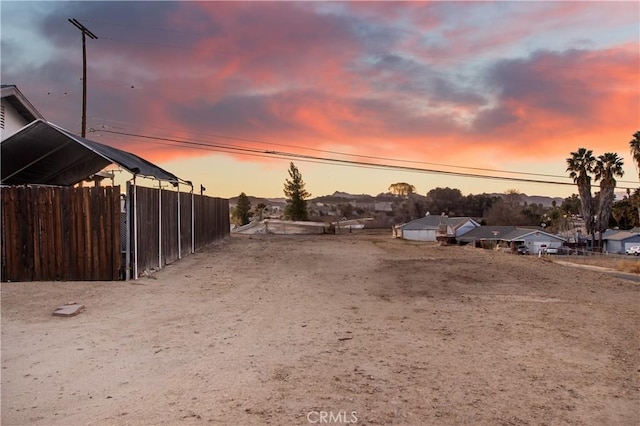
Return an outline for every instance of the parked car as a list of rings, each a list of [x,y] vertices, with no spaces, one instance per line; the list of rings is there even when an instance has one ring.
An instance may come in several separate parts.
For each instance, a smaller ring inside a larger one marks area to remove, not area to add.
[[[558,249],[558,253],[556,254],[563,255],[571,255],[576,253],[576,250],[566,246],[564,246],[559,248]]]
[[[524,246],[518,246],[517,249],[517,254],[520,255],[527,255],[529,254],[529,250],[528,247]]]
[[[543,248],[543,253],[550,254],[558,254],[558,249],[554,247],[548,247],[544,249]]]
[[[637,256],[640,255],[640,246],[631,246],[626,249],[626,254],[629,255],[633,255]]]

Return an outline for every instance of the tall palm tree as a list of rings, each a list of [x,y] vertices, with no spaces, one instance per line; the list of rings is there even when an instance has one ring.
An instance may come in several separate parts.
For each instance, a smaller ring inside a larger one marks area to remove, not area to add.
[[[615,177],[622,177],[624,173],[622,168],[624,160],[615,153],[606,153],[599,156],[594,167],[593,171],[595,175],[595,180],[600,182],[600,192],[598,206],[598,212],[596,224],[597,230],[600,235],[600,247],[602,247],[602,234],[607,228],[612,209],[615,196],[614,192],[616,185],[616,181]]]
[[[636,209],[636,213],[637,213],[635,221],[636,223],[640,222],[640,188],[637,188],[631,193],[630,189],[627,189],[627,194],[632,206]]]
[[[634,139],[629,141],[630,149],[632,156],[637,168],[639,175],[640,179],[640,131],[638,131],[633,134]]]
[[[567,165],[566,171],[570,171],[570,176],[578,186],[578,190],[581,202],[581,209],[587,233],[592,235],[592,243],[595,238],[594,207],[591,192],[591,174],[595,165],[596,159],[593,155],[593,151],[585,148],[579,148],[577,152],[570,152],[571,157],[566,159]]]

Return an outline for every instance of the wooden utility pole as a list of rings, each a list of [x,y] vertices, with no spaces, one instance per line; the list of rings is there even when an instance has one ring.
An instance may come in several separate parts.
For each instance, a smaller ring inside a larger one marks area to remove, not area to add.
[[[86,137],[86,116],[87,94],[87,76],[86,53],[86,36],[88,36],[92,39],[96,39],[99,38],[78,21],[74,18],[75,19],[69,19],[69,22],[73,24],[77,28],[81,31],[82,35],[83,59],[83,89],[82,112],[82,120],[81,135],[83,138]]]

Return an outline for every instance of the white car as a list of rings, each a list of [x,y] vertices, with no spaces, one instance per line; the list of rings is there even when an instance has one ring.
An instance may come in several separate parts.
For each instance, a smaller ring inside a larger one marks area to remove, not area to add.
[[[544,250],[543,252],[547,254],[558,254],[558,249],[554,247],[549,247],[545,249]]]
[[[636,256],[640,255],[640,246],[631,246],[626,249],[626,254],[629,255],[636,255]]]

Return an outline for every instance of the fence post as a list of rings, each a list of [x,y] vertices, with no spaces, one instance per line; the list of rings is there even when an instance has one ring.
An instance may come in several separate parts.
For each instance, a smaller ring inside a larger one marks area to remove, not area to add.
[[[178,259],[181,259],[181,219],[180,198],[180,193],[179,182],[176,183],[177,193],[177,233],[178,241],[177,239],[178,247]]]
[[[195,236],[194,217],[194,194],[193,185],[191,188],[191,253],[195,253]]]
[[[159,178],[159,190],[158,195],[159,193],[158,216],[158,269],[162,269],[162,199],[161,201],[162,194],[162,190],[161,181]]]

